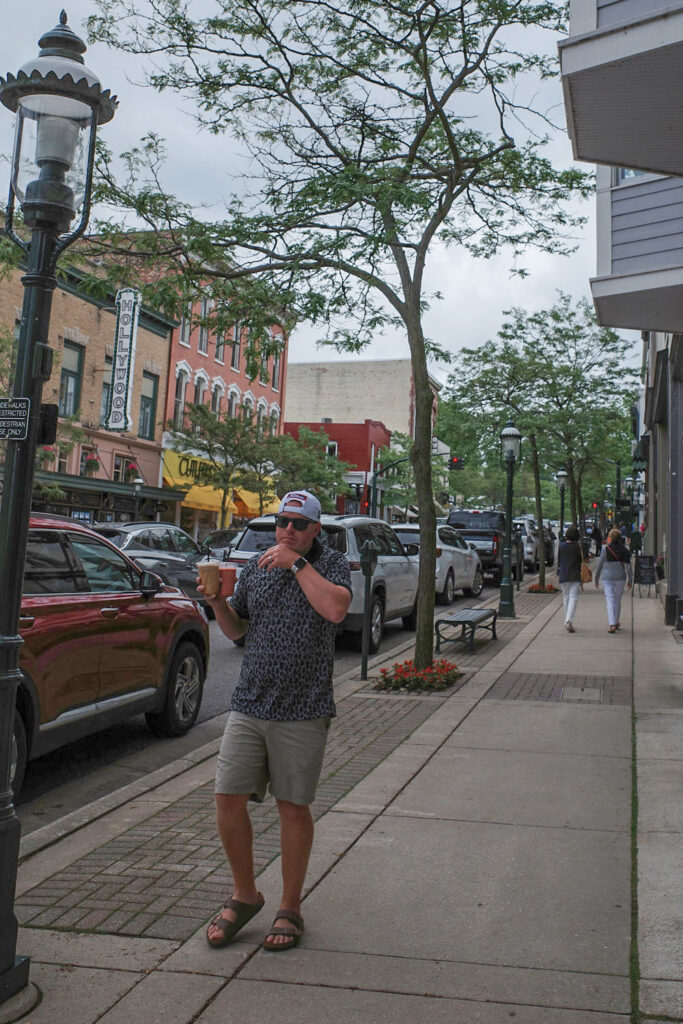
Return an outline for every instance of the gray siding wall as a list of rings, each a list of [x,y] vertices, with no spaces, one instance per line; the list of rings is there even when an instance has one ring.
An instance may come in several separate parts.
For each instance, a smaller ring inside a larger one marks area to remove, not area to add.
[[[612,274],[632,273],[683,265],[683,178],[666,177],[615,187],[611,193]]]
[[[663,12],[667,9],[679,9],[681,5],[673,0],[597,0],[598,28],[604,28],[625,20],[635,20]]]

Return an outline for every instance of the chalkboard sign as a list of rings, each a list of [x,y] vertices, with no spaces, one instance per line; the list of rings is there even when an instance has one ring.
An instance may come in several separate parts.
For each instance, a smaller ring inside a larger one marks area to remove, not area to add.
[[[657,580],[654,556],[639,555],[636,561],[634,583],[650,586],[656,584]]]

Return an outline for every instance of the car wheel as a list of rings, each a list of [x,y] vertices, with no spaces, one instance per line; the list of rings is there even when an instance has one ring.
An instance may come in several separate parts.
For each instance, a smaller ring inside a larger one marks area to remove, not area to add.
[[[446,605],[453,603],[455,592],[453,571],[449,569],[446,578],[443,589],[437,596],[437,604]]]
[[[11,749],[10,770],[10,784],[15,800],[19,793],[23,784],[27,760],[27,742],[25,726],[21,714],[15,709]]]
[[[484,581],[482,572],[480,568],[476,568],[473,579],[472,586],[464,589],[464,594],[469,597],[471,596],[478,597],[482,593],[484,585]]]
[[[381,598],[377,596],[373,596],[371,605],[370,618],[369,652],[375,654],[379,649],[383,635],[384,623],[384,606]]]
[[[154,734],[162,736],[180,736],[187,732],[195,723],[201,703],[204,683],[204,666],[200,652],[194,643],[187,641],[179,645],[172,660],[166,684],[164,707],[160,713],[147,713],[146,718],[148,726]]]

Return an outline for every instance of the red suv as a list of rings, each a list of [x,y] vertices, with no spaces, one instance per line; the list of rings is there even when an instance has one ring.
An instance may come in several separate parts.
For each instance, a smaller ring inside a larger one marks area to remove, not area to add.
[[[209,639],[207,620],[195,602],[151,573],[142,571],[110,542],[71,519],[33,513],[30,520],[19,630],[24,642],[19,656],[23,677],[17,692],[12,759],[12,784],[15,795],[20,790],[27,761],[64,744],[143,712],[150,727],[158,735],[178,736],[190,729],[198,716],[208,663]]]

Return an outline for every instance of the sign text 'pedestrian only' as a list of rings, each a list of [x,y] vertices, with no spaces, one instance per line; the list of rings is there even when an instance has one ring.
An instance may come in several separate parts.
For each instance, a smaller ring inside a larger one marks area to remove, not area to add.
[[[30,398],[0,398],[0,439],[7,440],[26,440],[28,433],[30,410]]]

